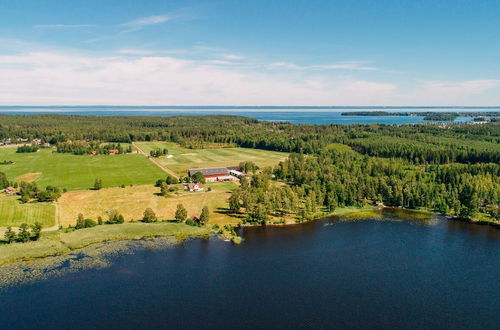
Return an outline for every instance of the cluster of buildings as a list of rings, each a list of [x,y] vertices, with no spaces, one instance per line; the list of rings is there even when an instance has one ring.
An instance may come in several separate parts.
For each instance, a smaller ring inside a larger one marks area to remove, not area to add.
[[[0,146],[4,145],[17,144],[25,144],[30,143],[29,139],[25,138],[18,138],[13,141],[11,138],[7,138],[2,141],[0,141]],[[30,141],[32,145],[47,147],[51,147],[49,142],[43,142],[42,139],[36,138]]]
[[[246,175],[241,171],[241,168],[237,167],[220,167],[218,168],[205,168],[189,169],[188,172],[189,177],[191,177],[197,173],[201,173],[205,179],[206,182],[228,181],[232,181]]]
[[[244,174],[239,167],[220,167],[216,168],[203,168],[189,169],[188,172],[189,177],[191,177],[197,173],[201,173],[205,179],[206,182],[217,182],[232,181],[245,176],[245,172]],[[195,192],[204,190],[203,184],[199,183],[190,183],[185,186],[187,191],[193,191]]]

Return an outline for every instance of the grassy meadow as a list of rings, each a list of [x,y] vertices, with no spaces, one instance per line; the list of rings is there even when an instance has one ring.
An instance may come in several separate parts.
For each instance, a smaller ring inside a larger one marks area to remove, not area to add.
[[[19,202],[17,196],[0,196],[0,227],[14,226],[18,226],[22,223],[33,224],[36,222],[40,222],[43,227],[50,227],[55,225],[55,205],[52,203],[29,203],[23,204]]]
[[[88,189],[92,187],[96,178],[101,178],[104,187],[114,187],[122,185],[139,184],[151,184],[166,174],[143,156],[138,154],[110,155],[77,155],[58,153],[53,152],[53,149],[42,149],[34,153],[16,153],[16,148],[0,148],[0,161],[9,160],[16,163],[8,165],[0,165],[0,172],[4,172],[9,180],[24,181],[36,181],[41,188],[50,185],[56,186],[62,189],[75,190]]]
[[[167,148],[169,152],[173,156],[172,158],[160,157],[158,160],[161,164],[180,175],[186,175],[187,170],[191,168],[216,167],[237,166],[240,162],[247,161],[252,161],[261,167],[269,166],[273,166],[288,157],[287,153],[254,149],[246,148],[219,148],[197,149],[190,149],[184,148],[175,143],[167,142],[138,142],[137,145],[147,153],[156,148]]]
[[[237,223],[240,219],[228,216],[224,213],[231,190],[235,188],[236,184],[231,182],[206,184],[205,188],[212,187],[212,192],[188,192],[182,190],[183,185],[177,185],[179,189],[178,193],[167,197],[159,196],[159,188],[152,185],[128,186],[124,188],[111,188],[99,190],[74,191],[63,194],[58,202],[60,221],[64,228],[70,225],[75,225],[78,214],[82,213],[85,217],[95,219],[100,215],[105,221],[107,217],[106,211],[116,210],[124,215],[126,221],[142,219],[144,210],[148,208],[152,208],[160,220],[173,220],[177,204],[182,203],[188,211],[188,217],[199,216],[203,207],[208,205],[210,212],[209,224],[216,224]]]

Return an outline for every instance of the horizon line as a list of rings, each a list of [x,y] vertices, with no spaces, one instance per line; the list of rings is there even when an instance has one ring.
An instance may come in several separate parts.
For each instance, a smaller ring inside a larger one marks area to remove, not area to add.
[[[276,106],[266,105],[106,105],[93,104],[89,105],[0,105],[0,108],[68,108],[91,107],[125,108],[158,108],[181,109],[215,109],[219,108],[228,109],[256,109],[260,108],[265,109],[285,109],[289,108],[310,109],[396,109],[400,108],[417,109],[492,109],[496,108],[500,109],[500,105],[490,106],[457,106],[447,105],[443,106],[429,105],[420,105],[422,106],[410,105],[388,106],[378,105],[360,106],[356,105],[338,106],[327,105],[323,106],[299,105],[280,105]]]

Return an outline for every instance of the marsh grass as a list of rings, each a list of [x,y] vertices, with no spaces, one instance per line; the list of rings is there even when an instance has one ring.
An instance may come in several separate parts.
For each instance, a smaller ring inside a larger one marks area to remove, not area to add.
[[[27,261],[45,257],[61,255],[98,243],[125,240],[140,240],[145,238],[162,237],[172,237],[179,241],[191,237],[208,237],[211,231],[205,227],[196,227],[190,226],[180,223],[167,223],[163,222],[150,224],[142,223],[128,223],[117,225],[106,225],[66,232],[60,231],[47,233],[43,233],[42,238],[37,242],[5,244],[0,245],[0,266],[18,261]]]
[[[114,257],[132,254],[141,249],[156,250],[169,248],[175,245],[179,240],[175,237],[171,236],[145,240],[104,242],[100,244],[96,244],[61,255],[56,255],[49,258],[45,258],[33,259],[29,261],[20,261],[0,267],[0,290],[16,285],[17,286],[64,275],[78,272],[82,270],[105,268],[113,264]]]

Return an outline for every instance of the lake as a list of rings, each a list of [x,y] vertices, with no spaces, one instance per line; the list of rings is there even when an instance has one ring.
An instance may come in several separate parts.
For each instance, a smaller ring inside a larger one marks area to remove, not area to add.
[[[423,107],[419,108],[409,107],[313,107],[233,107],[156,107],[98,106],[65,106],[43,107],[18,107],[0,106],[0,114],[33,114],[48,113],[82,115],[113,116],[167,116],[190,115],[234,115],[251,117],[259,120],[272,121],[285,121],[297,124],[398,124],[407,124],[429,122],[423,120],[423,116],[342,116],[341,112],[356,111],[417,112],[431,111],[442,112],[463,112],[500,111],[498,107],[479,108],[444,107],[440,108],[432,107]],[[465,122],[472,121],[474,117],[457,117],[454,122]]]
[[[0,329],[43,328],[49,329],[66,328],[210,328],[214,329],[263,328],[401,328],[498,329],[500,325],[499,303],[500,291],[500,230],[491,227],[446,220],[442,218],[418,219],[403,211],[387,210],[363,220],[345,221],[340,218],[330,218],[296,226],[247,228],[240,231],[245,240],[240,246],[214,239],[192,239],[172,248],[160,249],[138,248],[132,254],[113,256],[111,266],[100,269],[90,269],[0,291]]]

